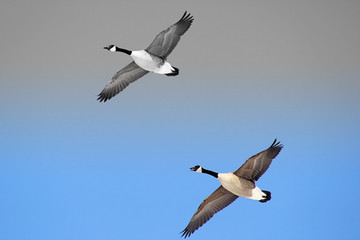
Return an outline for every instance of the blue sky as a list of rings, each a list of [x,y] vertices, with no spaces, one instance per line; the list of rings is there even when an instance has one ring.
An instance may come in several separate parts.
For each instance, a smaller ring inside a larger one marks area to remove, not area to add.
[[[187,224],[201,202],[219,186],[216,179],[188,170],[198,164],[215,171],[226,172],[235,170],[250,156],[268,147],[276,137],[285,147],[257,184],[260,188],[272,191],[272,200],[264,204],[241,198],[215,216],[189,239],[233,238],[243,231],[242,238],[258,237],[272,239],[355,239],[359,232],[358,226],[360,209],[357,204],[359,183],[360,112],[358,106],[360,100],[359,63],[358,3],[351,1],[305,1],[299,2],[277,1],[270,4],[265,1],[234,1],[227,4],[209,1],[208,6],[190,1],[176,2],[160,11],[157,5],[133,0],[125,3],[116,1],[85,3],[79,0],[69,4],[38,1],[30,5],[24,1],[5,1],[0,11],[0,28],[4,34],[0,50],[1,70],[0,107],[2,114],[0,129],[0,186],[1,194],[0,239],[180,239],[179,233]],[[131,85],[123,92],[106,103],[98,103],[95,98],[115,72],[130,61],[127,55],[107,53],[102,47],[112,43],[135,49],[146,47],[157,33],[179,19],[185,9],[192,13],[196,19],[168,60],[180,69],[180,75],[174,78],[149,74]],[[131,15],[139,12],[143,14],[137,19]],[[148,20],[147,8],[153,18]]]

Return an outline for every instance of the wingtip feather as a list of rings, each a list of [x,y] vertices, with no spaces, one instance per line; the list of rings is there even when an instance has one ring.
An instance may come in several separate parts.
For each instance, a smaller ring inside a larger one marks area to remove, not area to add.
[[[103,92],[101,92],[98,96],[97,100],[100,102],[106,102],[108,100],[112,98],[113,97],[110,97],[106,94]]]
[[[275,137],[275,139],[270,147],[277,147],[281,149],[282,147],[283,149],[283,146],[280,141],[278,141]]]
[[[194,19],[192,15],[186,11],[185,11],[180,20],[179,19],[179,23],[181,21],[187,21],[192,23]]]
[[[186,239],[188,237],[193,233],[191,232],[186,228],[181,232],[179,233],[183,235],[180,236],[183,237]]]

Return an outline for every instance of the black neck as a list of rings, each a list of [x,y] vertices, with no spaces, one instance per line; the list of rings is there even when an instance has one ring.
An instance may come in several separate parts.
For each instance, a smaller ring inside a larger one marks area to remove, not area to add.
[[[213,171],[202,168],[202,172],[210,175],[216,178],[218,178],[218,173],[214,172]]]
[[[116,46],[116,51],[125,53],[129,55],[131,55],[132,51],[126,49],[120,48]]]

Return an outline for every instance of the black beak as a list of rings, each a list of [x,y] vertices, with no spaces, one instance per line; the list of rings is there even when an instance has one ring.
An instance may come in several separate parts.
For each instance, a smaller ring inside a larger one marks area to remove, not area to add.
[[[196,171],[196,168],[195,167],[191,167],[190,170],[192,171]]]

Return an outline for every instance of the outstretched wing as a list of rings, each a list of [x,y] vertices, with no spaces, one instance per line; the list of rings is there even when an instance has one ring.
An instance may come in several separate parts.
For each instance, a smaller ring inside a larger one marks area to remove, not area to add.
[[[278,154],[281,150],[283,146],[275,139],[271,146],[267,149],[253,156],[246,161],[239,169],[234,172],[234,174],[238,176],[246,179],[252,181],[256,181],[263,175],[270,165],[272,161]]]
[[[160,57],[165,58],[170,54],[175,47],[179,41],[181,36],[188,30],[191,25],[193,21],[193,17],[185,11],[185,12],[181,19],[176,23],[159,33],[150,45],[146,50],[149,53]]]
[[[140,67],[133,61],[132,62],[120,70],[115,74],[110,82],[109,82],[98,96],[98,100],[101,102],[103,101],[105,102],[113,97],[123,90],[131,83],[148,73],[149,72],[145,70]]]
[[[235,200],[239,197],[233,194],[221,186],[216,190],[207,198],[201,203],[198,209],[191,219],[189,223],[185,229],[181,232],[183,237],[188,237],[211,218],[214,214],[225,208]]]

